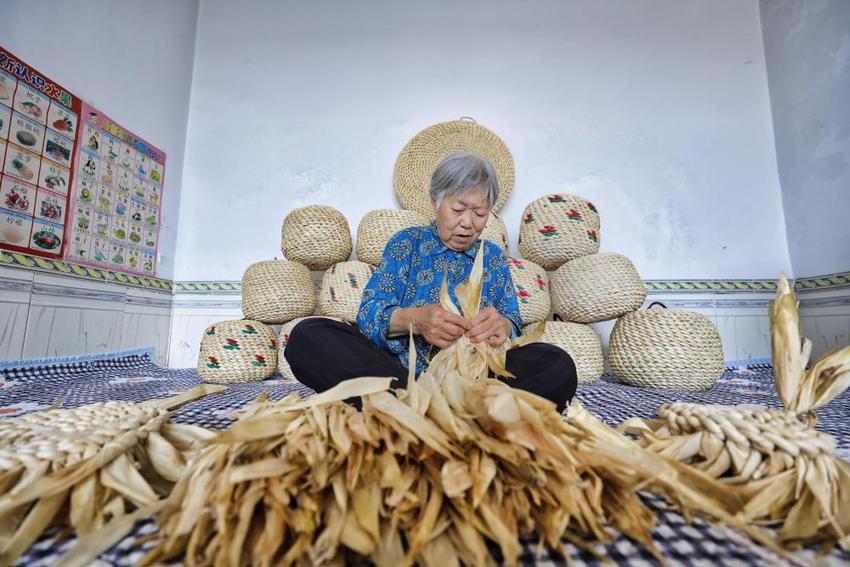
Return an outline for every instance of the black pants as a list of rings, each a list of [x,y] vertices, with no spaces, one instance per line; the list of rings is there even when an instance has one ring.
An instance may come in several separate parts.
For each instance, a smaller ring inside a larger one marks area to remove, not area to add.
[[[398,378],[398,382],[393,382],[392,387],[402,388],[406,387],[408,372],[397,356],[380,348],[359,331],[356,325],[322,318],[304,320],[294,328],[284,351],[284,355],[294,374],[300,382],[318,392],[327,390],[348,379],[366,376],[382,377],[391,376]],[[534,343],[509,350],[506,356],[506,369],[517,377],[502,380],[511,386],[534,393],[555,403],[561,412],[575,393],[577,385],[577,376],[574,362],[564,350],[552,345],[541,343]]]

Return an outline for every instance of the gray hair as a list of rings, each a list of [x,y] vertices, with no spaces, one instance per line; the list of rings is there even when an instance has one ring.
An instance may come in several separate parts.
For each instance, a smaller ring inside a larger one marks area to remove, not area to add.
[[[467,192],[470,188],[481,185],[484,189],[489,205],[493,207],[498,197],[499,190],[497,176],[494,168],[490,161],[478,154],[467,152],[457,152],[449,155],[442,160],[433,173],[429,192],[432,201],[438,208],[446,195],[459,195]]]

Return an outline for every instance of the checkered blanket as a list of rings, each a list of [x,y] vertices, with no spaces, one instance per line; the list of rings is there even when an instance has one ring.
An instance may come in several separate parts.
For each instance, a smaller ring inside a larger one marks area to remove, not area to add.
[[[147,353],[96,360],[0,369],[0,417],[8,417],[46,408],[60,399],[67,408],[105,400],[139,401],[170,396],[201,383],[193,369],[173,370],[154,365]],[[779,408],[780,403],[774,391],[772,368],[765,363],[729,367],[713,389],[699,394],[629,387],[607,377],[591,385],[580,386],[577,396],[584,406],[613,426],[632,416],[655,417],[658,405],[675,401],[726,404],[754,404]],[[662,499],[646,494],[645,501],[657,513],[657,525],[653,537],[662,554],[673,564],[704,565],[769,565],[786,562],[728,527],[710,524],[698,519],[689,524],[681,515],[669,510]],[[275,377],[266,381],[231,385],[225,393],[200,399],[177,410],[173,420],[213,428],[225,428],[232,423],[234,413],[265,391],[275,401],[296,390],[303,396],[313,393],[307,387]],[[845,418],[850,412],[850,393],[845,393],[819,412],[818,428],[836,437],[842,458],[850,458],[850,425]],[[101,556],[100,565],[133,565],[153,543],[135,544],[136,537],[156,531],[153,520],[140,521],[131,535]],[[614,562],[633,565],[658,564],[647,550],[620,535],[609,544],[595,546],[596,553]],[[72,544],[71,540],[56,541],[56,532],[41,538],[17,564],[23,566],[50,565]],[[538,555],[536,541],[527,541],[522,559],[523,565],[563,565],[566,559],[543,549]],[[594,555],[569,543],[564,544],[572,562],[578,565],[598,563]],[[797,553],[791,563],[808,564],[814,561],[814,551],[804,550]],[[833,551],[827,558],[838,564],[850,562],[850,552]]]

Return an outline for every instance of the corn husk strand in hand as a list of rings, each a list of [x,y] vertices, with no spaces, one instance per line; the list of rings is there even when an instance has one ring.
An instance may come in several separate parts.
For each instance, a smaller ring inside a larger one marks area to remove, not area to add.
[[[69,410],[50,409],[0,421],[0,566],[11,565],[47,529],[54,526],[69,527],[79,537],[94,536],[103,541],[103,531],[134,510],[144,509],[149,515],[181,475],[189,457],[200,449],[202,441],[213,435],[206,430],[193,426],[168,423],[171,408],[223,388],[219,386],[202,386],[172,398],[142,403],[120,402],[97,403]]]
[[[631,419],[622,425],[621,429],[638,435],[642,446],[653,452],[678,460],[702,471],[726,484],[735,486],[746,502],[736,515],[743,521],[779,526],[779,540],[786,545],[817,543],[850,549],[850,512],[846,504],[850,494],[850,464],[835,456],[836,439],[813,428],[816,421],[814,411],[844,391],[850,383],[850,347],[825,355],[806,371],[811,345],[801,334],[796,299],[785,276],[780,277],[776,298],[770,305],[772,347],[776,389],[785,409],[755,410],[733,407],[677,403],[660,407],[658,420]]]

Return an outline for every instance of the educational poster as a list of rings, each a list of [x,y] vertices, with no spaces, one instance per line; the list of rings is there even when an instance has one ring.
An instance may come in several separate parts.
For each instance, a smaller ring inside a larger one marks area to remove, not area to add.
[[[0,248],[51,258],[61,258],[67,247],[65,236],[68,217],[69,193],[73,179],[71,168],[78,131],[81,100],[0,46]]]
[[[75,180],[70,205],[65,258],[73,262],[147,276],[154,276],[158,242],[166,154],[115,122],[102,112],[84,102],[81,109],[75,163],[73,168]]]

